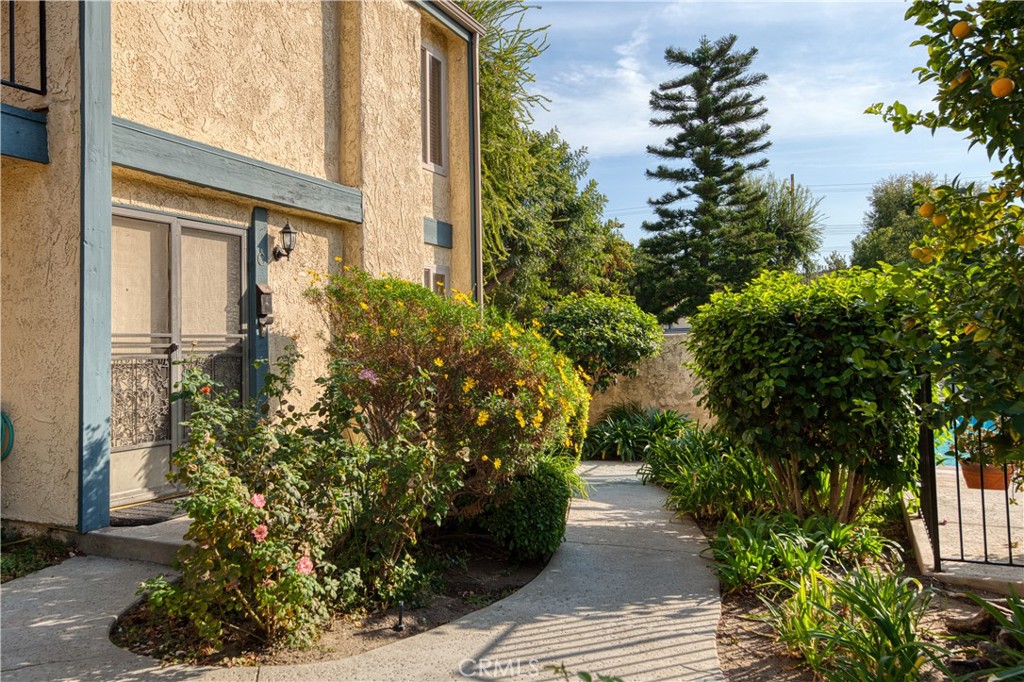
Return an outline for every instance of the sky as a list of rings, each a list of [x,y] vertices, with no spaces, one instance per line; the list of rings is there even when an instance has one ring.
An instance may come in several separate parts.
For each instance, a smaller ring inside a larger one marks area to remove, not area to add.
[[[591,176],[608,199],[605,216],[622,221],[626,238],[635,243],[644,236],[640,223],[653,216],[646,201],[667,191],[671,185],[645,178],[644,170],[655,165],[655,157],[646,154],[646,145],[663,143],[670,130],[650,127],[649,95],[658,84],[681,74],[680,68],[667,66],[663,53],[668,46],[692,51],[704,35],[713,40],[730,33],[738,36],[738,49],[758,48],[752,69],[769,76],[758,92],[766,96],[767,121],[771,126],[768,172],[808,187],[821,200],[824,232],[818,259],[833,251],[850,256],[852,238],[860,233],[872,185],[893,174],[931,172],[942,178],[984,179],[993,167],[980,147],[972,150],[959,132],[917,130],[908,135],[894,132],[880,117],[862,113],[873,103],[901,101],[913,110],[930,108],[935,84],[920,85],[912,69],[926,62],[924,47],[909,47],[922,30],[904,19],[906,2],[797,2],[706,0],[666,2],[632,1],[559,0],[542,3],[526,15],[529,26],[549,25],[547,50],[533,61],[534,90],[550,99],[545,110],[534,109],[535,129],[556,128],[574,148],[587,148]]]

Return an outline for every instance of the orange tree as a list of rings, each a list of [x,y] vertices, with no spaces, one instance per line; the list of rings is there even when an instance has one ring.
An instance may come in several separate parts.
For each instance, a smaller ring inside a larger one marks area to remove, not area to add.
[[[1024,459],[1024,207],[1020,199],[1024,182],[1024,3],[984,0],[972,6],[944,0],[916,0],[905,15],[926,31],[914,44],[928,47],[928,63],[916,69],[921,83],[935,88],[934,111],[911,113],[901,102],[874,105],[867,111],[881,115],[898,131],[945,128],[964,133],[972,146],[983,145],[990,158],[1002,165],[984,185],[953,183],[932,188],[916,187],[920,214],[932,220],[926,236],[914,247],[913,256],[929,267],[912,276],[904,267],[893,272],[919,303],[920,311],[907,321],[899,335],[946,384],[957,388],[958,399],[946,401],[935,414],[935,423],[958,419],[963,428],[971,418],[1004,420],[998,449],[1012,459]]]

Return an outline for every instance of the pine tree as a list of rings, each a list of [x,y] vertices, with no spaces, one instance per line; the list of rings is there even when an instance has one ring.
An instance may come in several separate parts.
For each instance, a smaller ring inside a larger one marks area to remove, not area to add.
[[[647,177],[676,184],[674,189],[650,201],[658,218],[642,227],[653,235],[640,241],[636,293],[640,304],[666,322],[690,315],[718,288],[740,285],[754,276],[766,260],[766,241],[755,218],[761,196],[744,178],[748,172],[764,168],[768,162],[765,157],[755,158],[771,145],[767,138],[769,126],[760,122],[767,112],[763,96],[755,96],[752,91],[768,79],[763,73],[747,73],[757,53],[756,47],[744,52],[734,51],[737,36],[729,35],[712,42],[703,36],[696,51],[666,48],[665,57],[668,64],[688,69],[684,76],[662,83],[651,95],[652,125],[675,129],[663,146],[649,146],[647,152],[667,162],[647,171]]]

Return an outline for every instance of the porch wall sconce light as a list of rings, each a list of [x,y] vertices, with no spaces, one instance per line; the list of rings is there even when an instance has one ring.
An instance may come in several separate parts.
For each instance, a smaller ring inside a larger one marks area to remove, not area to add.
[[[298,232],[290,225],[290,221],[286,221],[285,225],[282,229],[280,234],[282,245],[275,245],[272,254],[275,261],[285,258],[290,259],[290,255],[294,248],[296,243]]]

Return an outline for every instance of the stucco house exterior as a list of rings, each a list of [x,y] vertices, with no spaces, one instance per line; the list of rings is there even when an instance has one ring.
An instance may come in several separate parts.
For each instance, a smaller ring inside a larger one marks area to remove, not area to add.
[[[302,296],[313,272],[335,272],[348,265],[424,283],[442,294],[456,288],[482,300],[477,73],[480,25],[447,0],[118,2],[1,2],[3,45],[0,288],[0,405],[16,426],[14,451],[0,466],[0,513],[6,521],[87,532],[108,526],[111,507],[165,496],[170,453],[180,438],[180,408],[169,399],[183,357],[197,357],[217,380],[252,395],[261,378],[252,361],[275,357],[293,340],[305,356],[297,380],[309,400],[323,363],[320,316]],[[297,235],[288,255],[284,231]]]

